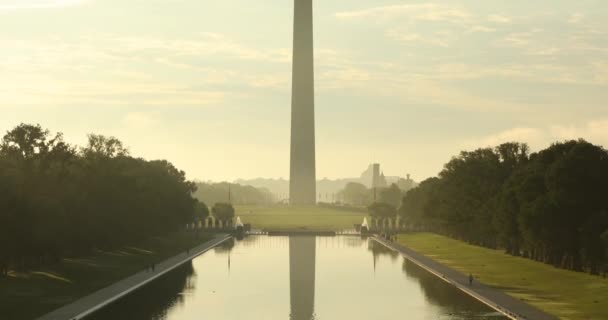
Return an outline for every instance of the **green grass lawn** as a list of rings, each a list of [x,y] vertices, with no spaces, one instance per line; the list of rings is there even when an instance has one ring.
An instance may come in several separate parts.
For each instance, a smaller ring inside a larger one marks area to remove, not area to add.
[[[317,230],[335,230],[352,229],[354,224],[361,224],[366,213],[354,211],[350,211],[321,207],[310,206],[308,207],[275,206],[271,207],[253,206],[236,206],[236,216],[240,216],[244,223],[251,223],[254,229],[291,230],[300,229]]]
[[[524,258],[509,256],[498,250],[493,250],[470,245],[463,242],[434,234],[427,233],[401,234],[398,239],[399,243],[466,274],[471,273],[482,282],[510,294],[562,319],[581,320],[595,320],[608,319],[608,279],[581,273],[560,269]]]
[[[98,251],[88,257],[65,259],[56,264],[31,270],[27,272],[11,272],[7,278],[0,278],[0,319],[20,320],[25,319],[33,319],[95,291],[144,269],[153,262],[159,262],[177,254],[188,248],[202,243],[213,238],[209,235],[200,235],[197,240],[192,233],[180,232],[163,237],[153,238],[134,245],[111,251]]]

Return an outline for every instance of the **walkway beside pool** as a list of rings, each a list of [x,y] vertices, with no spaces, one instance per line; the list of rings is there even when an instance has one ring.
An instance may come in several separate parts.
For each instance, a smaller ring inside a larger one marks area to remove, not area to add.
[[[468,276],[439,263],[404,246],[376,236],[373,239],[393,250],[402,254],[405,258],[433,274],[494,309],[514,320],[558,320],[558,318],[542,311],[499,290],[492,288],[477,281],[474,281],[472,286],[469,285],[469,278]]]
[[[153,270],[143,270],[131,276],[58,309],[38,318],[38,320],[70,320],[81,319],[137,289],[163,275],[188,262],[232,237],[226,234],[222,234],[200,245],[157,264],[154,266]]]

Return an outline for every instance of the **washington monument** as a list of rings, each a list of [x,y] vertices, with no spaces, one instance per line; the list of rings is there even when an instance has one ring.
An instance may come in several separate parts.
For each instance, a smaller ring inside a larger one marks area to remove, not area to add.
[[[294,0],[294,24],[293,47],[292,94],[291,135],[290,170],[290,204],[295,205],[310,205],[316,203],[316,184],[315,143],[314,90],[313,26],[313,15],[312,0]]]

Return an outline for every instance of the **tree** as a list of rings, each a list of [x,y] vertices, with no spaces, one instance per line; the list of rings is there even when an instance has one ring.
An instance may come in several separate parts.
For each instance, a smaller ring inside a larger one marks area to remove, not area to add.
[[[521,177],[530,174],[526,170],[526,165],[529,160],[529,148],[526,144],[514,143],[505,143],[495,148],[495,152],[499,155],[500,161],[500,179],[504,181],[503,185],[493,204],[494,210],[494,214],[492,218],[492,223],[497,236],[497,243],[502,246],[508,254],[516,255],[520,255],[521,240],[521,233],[517,221],[520,208],[518,203],[517,192],[521,186],[519,184]]]
[[[212,211],[213,215],[218,219],[225,225],[227,221],[233,219],[235,215],[235,211],[232,205],[228,203],[217,203],[213,206]]]
[[[379,202],[390,204],[394,207],[398,207],[401,203],[402,197],[402,192],[400,188],[395,184],[393,182],[388,188],[384,188],[380,190],[380,193]]]
[[[339,196],[344,199],[345,203],[353,205],[368,205],[371,201],[370,190],[366,186],[362,184],[353,182],[348,182],[343,190],[339,192]]]
[[[166,161],[148,161],[130,157],[119,140],[96,135],[89,135],[89,145],[78,153],[75,148],[64,142],[61,133],[52,134],[38,125],[21,124],[5,134],[0,144],[0,275],[7,273],[9,268],[25,268],[57,260],[67,255],[84,254],[96,248],[112,248],[143,238],[173,231],[193,220],[197,203],[192,194],[195,190],[195,184],[186,180],[185,173]]]
[[[114,137],[107,137],[102,135],[92,134],[88,134],[88,143],[86,147],[81,150],[87,156],[93,155],[110,158],[122,156],[128,156],[129,152],[127,148],[123,146],[121,141]]]
[[[605,193],[608,188],[608,152],[600,146],[593,145],[583,140],[573,140],[554,144],[538,153],[529,154],[527,145],[518,143],[507,143],[494,148],[486,148],[462,152],[447,163],[438,178],[429,179],[407,193],[403,199],[399,212],[408,223],[424,227],[443,234],[483,246],[504,248],[508,254],[519,255],[567,269],[597,273],[608,260],[603,236],[608,228],[608,204]]]
[[[218,183],[205,183],[201,182],[197,184],[197,191],[193,194],[199,200],[209,204],[221,202],[228,202],[230,193],[230,202],[239,205],[267,205],[275,201],[275,198],[269,190],[264,188],[256,188],[252,186],[246,186],[224,182]]]
[[[206,204],[205,203],[201,201],[197,201],[196,204],[195,219],[199,221],[204,221],[208,217],[210,213],[208,208]]]
[[[372,217],[377,218],[383,219],[387,218],[391,218],[391,219],[396,217],[397,211],[395,207],[390,204],[378,202],[375,202],[368,207],[369,212]]]
[[[39,125],[22,124],[22,123],[10,131],[3,137],[0,149],[4,155],[13,156],[22,159],[31,159],[40,154],[46,154],[50,152],[56,147],[61,147],[64,145],[63,141],[63,137],[61,133],[57,133],[54,137],[50,137],[50,131],[44,129]]]
[[[434,210],[428,210],[431,204],[429,199],[434,198],[434,191],[441,181],[437,178],[429,178],[429,179],[422,181],[419,186],[408,191],[402,200],[398,213],[401,218],[408,224],[416,228],[430,228],[434,221],[433,214]]]
[[[604,249],[604,256],[603,263],[602,272],[605,276],[608,271],[608,229],[607,229],[601,234],[600,238]]]

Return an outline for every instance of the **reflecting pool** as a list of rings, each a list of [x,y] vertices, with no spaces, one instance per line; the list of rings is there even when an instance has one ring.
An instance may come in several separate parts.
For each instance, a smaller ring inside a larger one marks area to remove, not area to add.
[[[115,319],[185,320],[204,319],[289,319],[293,320],[346,319],[422,319],[426,320],[449,319],[507,319],[505,317],[410,262],[371,239],[352,236],[318,237],[307,236],[251,236],[241,240],[231,240],[207,252],[194,260],[91,316],[86,320]]]

